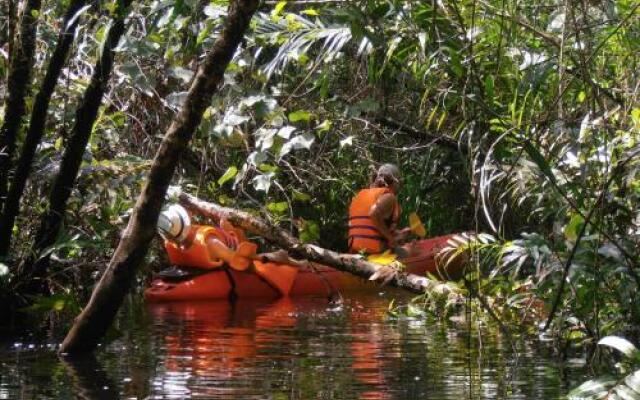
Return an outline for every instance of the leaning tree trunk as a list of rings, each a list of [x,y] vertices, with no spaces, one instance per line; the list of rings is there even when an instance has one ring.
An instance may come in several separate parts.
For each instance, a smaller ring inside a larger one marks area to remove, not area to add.
[[[156,155],[144,188],[138,199],[129,223],[115,252],[105,272],[92,294],[90,301],[75,321],[60,348],[61,353],[79,353],[93,350],[112,322],[135,276],[136,269],[145,257],[149,245],[155,233],[155,227],[165,195],[180,156],[186,148],[193,133],[201,121],[203,113],[223,80],[226,68],[241,41],[259,2],[258,0],[232,0],[229,5],[228,15],[222,31],[214,43],[213,48],[197,71],[184,104],[167,131]]]
[[[74,185],[91,132],[109,80],[114,60],[114,50],[123,34],[125,29],[124,20],[132,0],[118,0],[117,7],[104,43],[101,54],[97,62],[89,85],[85,91],[82,101],[77,109],[75,123],[69,140],[65,148],[61,163],[49,196],[49,208],[41,218],[40,225],[35,237],[35,242],[33,254],[24,261],[19,269],[19,280],[33,286],[27,292],[34,290],[38,292],[46,289],[40,280],[49,263],[49,255],[41,256],[44,250],[55,243],[58,234],[62,223],[67,203]]]
[[[17,137],[25,111],[25,99],[28,94],[29,90],[35,50],[35,44],[37,29],[38,15],[41,5],[41,0],[27,0],[23,12],[20,27],[20,34],[18,40],[8,37],[14,43],[11,52],[11,59],[7,86],[8,94],[5,105],[5,117],[0,130],[0,211],[3,206],[7,190],[7,181]],[[10,27],[13,21],[9,21]]]
[[[13,225],[19,210],[19,204],[29,175],[36,150],[43,136],[47,113],[51,97],[73,41],[79,18],[77,14],[85,4],[87,0],[73,0],[66,11],[58,37],[58,41],[51,58],[44,78],[34,102],[28,129],[22,150],[2,213],[0,220],[0,260],[6,257],[10,247]]]

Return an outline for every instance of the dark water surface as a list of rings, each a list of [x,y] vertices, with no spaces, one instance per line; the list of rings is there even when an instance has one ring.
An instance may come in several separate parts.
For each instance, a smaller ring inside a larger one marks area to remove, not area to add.
[[[282,299],[270,302],[213,302],[157,304],[128,304],[118,321],[116,339],[96,352],[96,357],[72,362],[64,361],[55,356],[55,345],[38,344],[16,339],[0,343],[0,399],[219,399],[558,399],[583,379],[585,373],[579,364],[562,364],[554,358],[546,345],[537,341],[518,341],[515,351],[489,329],[469,328],[464,322],[445,326],[418,319],[390,319],[386,312],[391,296],[373,292],[346,295],[342,306],[333,306],[324,298]]]

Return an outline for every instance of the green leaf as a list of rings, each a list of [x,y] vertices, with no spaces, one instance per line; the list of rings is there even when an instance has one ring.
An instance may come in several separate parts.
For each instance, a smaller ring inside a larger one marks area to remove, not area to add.
[[[583,103],[585,101],[586,97],[586,93],[584,91],[580,91],[577,97],[578,104],[579,103]]]
[[[313,114],[311,112],[304,110],[297,110],[297,111],[290,113],[288,117],[290,122],[296,122],[303,121],[307,122],[309,121],[313,118]]]
[[[304,243],[308,243],[316,241],[320,236],[320,230],[319,226],[315,221],[309,220],[301,220],[301,226],[299,235],[300,239]]]
[[[528,140],[524,144],[524,149],[527,154],[531,157],[534,162],[548,179],[555,183],[555,177],[553,174],[550,166],[542,154],[538,150],[537,148],[532,145]]]
[[[273,213],[278,214],[283,214],[287,212],[289,208],[288,203],[286,202],[273,202],[267,204],[267,210]]]
[[[633,122],[636,127],[640,128],[640,108],[636,108],[631,111],[631,118]]]
[[[306,9],[302,11],[301,12],[301,13],[306,15],[313,16],[318,16],[320,15],[318,11],[314,9]]]
[[[221,186],[226,182],[230,180],[236,176],[238,171],[237,167],[233,166],[230,166],[222,176],[218,179],[217,183]]]
[[[315,128],[318,132],[318,133],[322,134],[328,132],[332,127],[332,122],[329,120],[325,119],[324,121]]]
[[[490,99],[493,99],[494,95],[494,77],[491,75],[486,75],[484,83],[486,96]]]
[[[564,229],[564,234],[566,239],[574,243],[577,239],[577,235],[581,228],[584,223],[584,220],[580,214],[574,214],[571,218],[569,222]],[[606,345],[608,343],[603,343]]]
[[[277,172],[279,168],[277,166],[269,164],[263,163],[258,166],[258,170],[265,173],[273,173]]]
[[[299,201],[303,202],[307,202],[311,200],[311,196],[305,193],[301,192],[298,191],[294,189],[292,193],[292,195],[293,199]]]
[[[287,1],[279,1],[274,8],[273,13],[274,16],[278,16],[283,10],[287,3]]]
[[[208,24],[205,24],[205,26],[199,33],[196,40],[196,44],[199,45],[203,43],[209,36],[211,32],[212,27]]]

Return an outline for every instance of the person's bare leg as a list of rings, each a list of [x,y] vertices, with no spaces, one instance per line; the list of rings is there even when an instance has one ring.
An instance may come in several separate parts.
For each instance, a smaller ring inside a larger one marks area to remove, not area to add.
[[[298,260],[291,258],[286,250],[281,249],[273,252],[265,253],[261,253],[257,255],[257,260],[266,260],[269,262],[284,264],[300,267],[305,267],[309,265],[309,260]]]

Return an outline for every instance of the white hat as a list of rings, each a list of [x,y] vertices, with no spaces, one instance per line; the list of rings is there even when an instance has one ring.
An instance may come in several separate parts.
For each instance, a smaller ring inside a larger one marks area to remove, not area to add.
[[[184,241],[187,237],[189,233],[191,225],[190,217],[185,208],[177,204],[173,204],[160,213],[157,224],[157,230],[165,239],[178,242]]]

